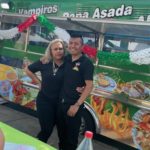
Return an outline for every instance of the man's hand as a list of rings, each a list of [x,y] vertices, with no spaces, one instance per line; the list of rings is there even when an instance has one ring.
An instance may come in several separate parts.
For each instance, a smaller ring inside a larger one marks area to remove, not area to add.
[[[73,106],[72,104],[67,112],[67,115],[71,117],[74,117],[76,114],[79,108],[79,105],[75,104]]]

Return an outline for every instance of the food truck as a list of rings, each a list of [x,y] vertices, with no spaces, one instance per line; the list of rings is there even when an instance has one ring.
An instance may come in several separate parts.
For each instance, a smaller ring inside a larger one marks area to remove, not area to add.
[[[82,119],[82,131],[91,130],[98,135],[101,135],[119,143],[122,143],[131,147],[143,150],[150,150],[150,63],[150,5],[149,0],[142,1],[138,0],[128,0],[124,1],[118,0],[95,0],[91,1],[87,0],[78,1],[74,0],[70,1],[66,0],[63,2],[60,0],[43,0],[36,1],[30,0],[23,1],[17,0],[12,0],[10,9],[6,10],[1,7],[0,20],[1,25],[0,32],[0,94],[3,99],[33,110],[36,110],[36,97],[39,89],[29,77],[25,74],[24,69],[25,66],[40,58],[44,53],[49,41],[57,37],[53,32],[49,32],[48,27],[38,22],[35,22],[26,29],[16,34],[11,30],[19,25],[33,15],[39,16],[44,15],[50,23],[63,29],[69,33],[76,32],[82,34],[85,44],[88,45],[90,50],[96,49],[96,55],[89,56],[95,65],[94,77],[93,78],[94,87],[92,92],[85,102],[85,110]]]

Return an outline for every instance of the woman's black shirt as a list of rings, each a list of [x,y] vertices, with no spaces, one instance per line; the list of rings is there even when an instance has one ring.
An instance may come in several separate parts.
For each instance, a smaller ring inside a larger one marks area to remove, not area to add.
[[[32,72],[34,73],[39,72],[41,73],[42,80],[41,83],[41,89],[40,93],[41,91],[47,98],[54,99],[59,98],[60,93],[62,86],[64,78],[64,64],[63,64],[60,66],[59,67],[55,64],[55,67],[58,67],[58,70],[56,73],[56,75],[53,74],[53,62],[51,61],[47,64],[41,64],[43,63],[39,60],[40,61],[35,62],[32,64],[28,66],[28,69]]]

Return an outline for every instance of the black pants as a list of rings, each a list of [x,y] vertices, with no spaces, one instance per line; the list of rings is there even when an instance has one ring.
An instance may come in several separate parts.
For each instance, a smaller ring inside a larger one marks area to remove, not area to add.
[[[67,115],[67,112],[70,106],[71,105],[61,103],[61,104],[58,105],[57,118],[57,126],[59,141],[59,149],[62,150],[76,150],[78,142],[79,128],[80,130],[81,120],[81,114],[83,106],[80,106],[80,107],[77,113],[74,117],[71,117]]]
[[[37,108],[37,112],[40,125],[41,129],[41,130],[37,136],[38,139],[46,143],[51,134],[53,130],[53,128],[56,123],[56,116],[58,101],[58,99],[50,99],[45,96],[40,92],[38,95],[37,100],[37,104],[36,102]]]

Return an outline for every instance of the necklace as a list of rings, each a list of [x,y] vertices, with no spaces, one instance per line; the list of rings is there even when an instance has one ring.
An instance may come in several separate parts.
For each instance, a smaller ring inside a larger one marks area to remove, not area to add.
[[[52,66],[53,72],[54,77],[55,76],[59,68],[58,66],[57,68],[55,64],[53,60],[53,68]]]

